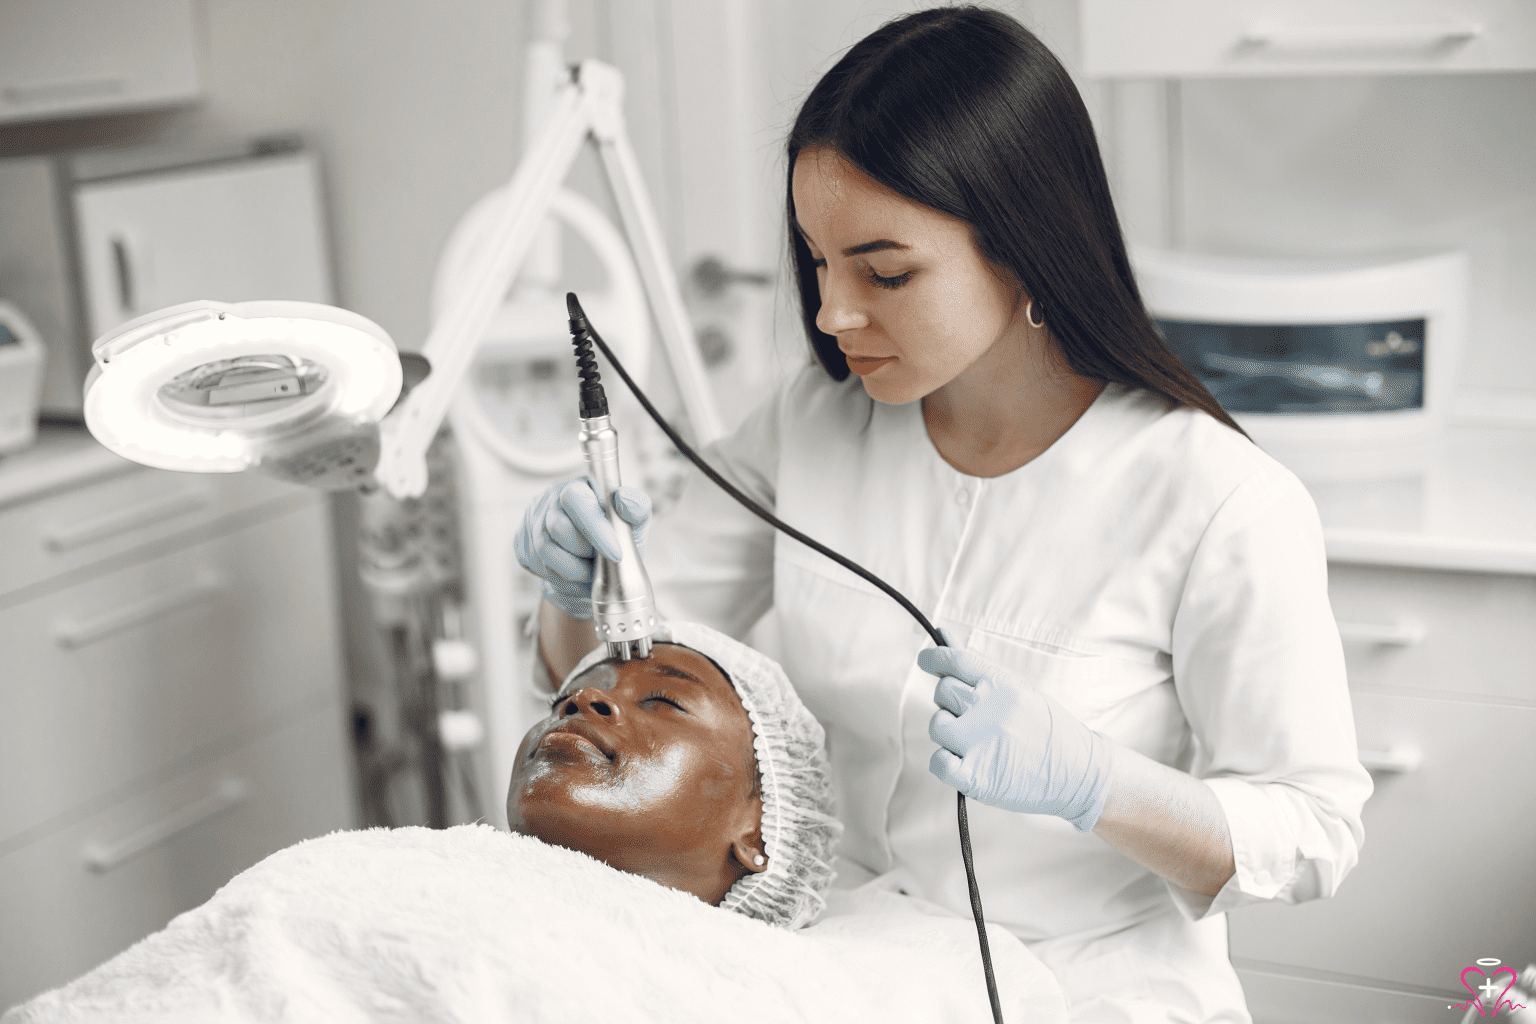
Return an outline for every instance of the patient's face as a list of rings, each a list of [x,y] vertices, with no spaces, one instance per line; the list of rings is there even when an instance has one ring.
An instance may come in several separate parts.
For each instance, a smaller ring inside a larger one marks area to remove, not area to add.
[[[736,878],[765,867],[752,862],[763,851],[760,838],[762,802],[755,792],[756,770],[750,722],[730,682],[709,659],[688,647],[658,643],[648,659],[602,662],[568,682],[554,701],[551,714],[526,734],[517,754],[506,809],[511,830],[584,852],[619,869],[646,876],[717,905]]]

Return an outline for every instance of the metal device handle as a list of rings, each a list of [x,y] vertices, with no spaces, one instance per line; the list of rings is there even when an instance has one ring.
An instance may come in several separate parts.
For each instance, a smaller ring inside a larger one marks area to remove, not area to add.
[[[609,654],[627,660],[633,643],[638,656],[649,655],[649,638],[658,626],[653,604],[651,585],[630,525],[618,513],[611,499],[621,483],[617,434],[606,415],[584,421],[579,440],[592,486],[617,537],[622,559],[617,564],[599,555],[596,559],[592,592],[594,629],[599,639],[609,645]]]
[[[250,796],[250,786],[243,778],[223,779],[214,793],[194,801],[116,842],[94,842],[86,844],[81,851],[82,861],[87,868],[98,873],[109,871],[204,821],[245,801]]]

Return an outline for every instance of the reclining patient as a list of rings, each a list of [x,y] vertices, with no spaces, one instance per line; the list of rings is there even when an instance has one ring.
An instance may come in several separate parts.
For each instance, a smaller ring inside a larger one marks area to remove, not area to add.
[[[210,900],[81,978],[8,1012],[0,1024],[105,1021],[569,1021],[608,1018],[629,1021],[719,1021],[749,1008],[755,1019],[976,1021],[990,1018],[972,923],[962,918],[926,916],[893,893],[871,893],[848,915],[815,919],[832,882],[831,857],[837,834],[821,729],[772,660],[702,625],[671,624],[648,659],[620,664],[589,654],[558,690],[549,716],[529,730],[518,750],[507,805],[511,833],[484,825],[343,831],[288,847],[235,877]],[[1048,972],[1009,932],[988,928],[1007,1021],[1065,1021],[1062,991]]]
[[[585,853],[613,867],[692,894],[709,903],[775,924],[800,927],[820,910],[833,873],[830,860],[841,825],[835,818],[821,726],[802,704],[778,664],[755,651],[699,624],[672,623],[647,660],[606,661],[601,647],[582,660],[554,696],[551,716],[528,732],[518,750],[506,807],[512,831]]]

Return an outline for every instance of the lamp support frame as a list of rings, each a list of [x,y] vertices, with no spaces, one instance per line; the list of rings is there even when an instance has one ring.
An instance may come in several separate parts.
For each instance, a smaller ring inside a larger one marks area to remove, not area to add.
[[[725,433],[664,241],[628,135],[622,111],[624,84],[619,70],[591,58],[571,67],[570,78],[556,90],[544,127],[511,178],[484,257],[433,327],[420,353],[433,367],[429,376],[407,394],[380,423],[381,450],[374,477],[395,498],[419,497],[427,485],[426,451],[449,410],[453,395],[496,311],[534,243],[552,201],[586,142],[595,144],[673,374],[697,444],[704,445]]]

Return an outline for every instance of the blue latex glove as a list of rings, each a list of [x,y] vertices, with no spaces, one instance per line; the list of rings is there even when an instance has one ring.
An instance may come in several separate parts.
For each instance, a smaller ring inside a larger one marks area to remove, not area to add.
[[[526,510],[521,527],[513,540],[518,563],[541,579],[545,599],[575,619],[592,619],[591,596],[596,551],[615,562],[623,559],[616,536],[587,477],[583,476],[554,483]],[[652,509],[648,495],[639,488],[619,487],[613,494],[614,507],[622,518],[634,528],[635,540],[642,551]]]
[[[939,708],[930,721],[930,737],[941,746],[930,759],[930,772],[947,785],[984,804],[1018,812],[1052,814],[1070,821],[1081,833],[1091,830],[1102,814],[1110,778],[1114,744],[1086,726],[1056,700],[1036,690],[1002,666],[973,654],[949,648],[930,648],[919,653],[918,666],[939,678],[934,699]]]

